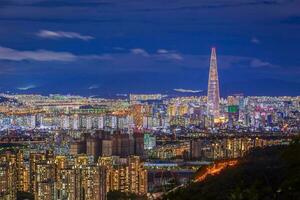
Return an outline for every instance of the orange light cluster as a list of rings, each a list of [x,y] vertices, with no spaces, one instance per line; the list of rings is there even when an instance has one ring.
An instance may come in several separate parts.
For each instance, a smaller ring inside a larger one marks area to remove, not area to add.
[[[126,116],[130,114],[130,111],[128,110],[116,110],[118,111],[114,111],[113,110],[112,115],[119,116]]]
[[[232,167],[238,164],[238,160],[234,159],[232,160],[220,161],[206,167],[202,169],[198,172],[194,181],[196,182],[200,182],[205,180],[209,175],[213,175],[211,176],[218,174],[223,170],[227,168]]]

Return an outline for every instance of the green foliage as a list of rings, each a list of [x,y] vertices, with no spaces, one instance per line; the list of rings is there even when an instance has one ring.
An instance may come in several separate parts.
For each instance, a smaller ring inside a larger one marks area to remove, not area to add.
[[[282,156],[283,158],[286,162],[288,166],[287,176],[285,180],[282,183],[277,192],[281,196],[285,198],[296,199],[300,199],[300,138],[297,138],[297,139],[293,141],[285,151],[283,151]]]
[[[108,192],[107,196],[107,200],[145,200],[148,198],[145,196],[140,196],[133,193],[125,193],[118,191],[111,191],[109,192]]]
[[[17,194],[17,200],[34,200],[34,195],[33,194],[28,192],[24,192],[18,191]]]
[[[163,198],[167,200],[244,200],[258,200],[262,199],[267,200],[271,200],[275,199],[281,200],[300,199],[300,141],[298,138],[288,146],[266,147],[268,148],[252,150],[245,158],[241,160],[239,165],[233,168],[227,169],[219,175],[208,177],[204,182],[191,184],[187,187],[165,195]]]

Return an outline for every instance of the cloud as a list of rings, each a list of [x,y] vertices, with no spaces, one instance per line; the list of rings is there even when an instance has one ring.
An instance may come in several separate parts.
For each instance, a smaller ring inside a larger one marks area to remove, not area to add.
[[[76,57],[82,59],[87,60],[100,60],[105,61],[112,60],[113,58],[113,56],[109,54],[105,54],[101,55],[80,55]]]
[[[260,40],[258,38],[254,37],[251,39],[252,44],[253,43],[256,44],[260,44]]]
[[[268,62],[265,62],[259,59],[255,58],[250,62],[250,66],[254,68],[265,67],[274,67],[276,66]]]
[[[21,51],[13,49],[0,46],[0,60],[6,60],[19,61],[26,60],[45,61],[72,61],[76,59],[76,57],[74,54],[67,52],[56,52],[44,50],[28,51]]]
[[[169,51],[165,49],[159,49],[158,48],[157,53],[162,54],[168,53]]]
[[[178,53],[165,53],[163,54],[155,55],[155,57],[159,59],[174,60],[180,61],[183,60],[183,56]]]
[[[158,49],[156,52],[156,53],[151,54],[149,53],[145,50],[141,48],[134,48],[136,49],[131,49],[130,52],[135,55],[140,55],[144,57],[147,57],[159,60],[175,60],[180,61],[178,60],[183,60],[183,56],[175,51],[169,51],[165,49]]]
[[[203,91],[204,90],[198,90],[184,89],[180,88],[178,89],[173,89],[174,91],[184,93],[199,93]]]
[[[29,86],[20,87],[16,88],[19,90],[23,90],[24,91],[29,90],[37,87],[35,86],[37,85],[27,85]]]
[[[149,56],[149,54],[146,50],[139,48],[135,48],[130,50],[132,54],[139,55],[141,55],[147,57]]]
[[[20,73],[22,70],[26,70],[29,65],[34,65],[31,63],[22,62],[26,67],[20,68],[20,64],[16,64],[8,61],[24,61],[48,62],[55,61],[60,62],[71,71],[75,70],[85,70],[87,65],[91,69],[103,73],[120,73],[132,71],[135,72],[139,71],[140,72],[182,73],[182,71],[190,71],[209,68],[209,59],[210,55],[182,54],[174,50],[159,49],[152,52],[139,48],[125,50],[121,52],[98,55],[88,54],[90,55],[77,55],[70,52],[60,52],[41,50],[24,51],[3,47],[0,46],[0,60],[4,63],[2,66],[1,73]],[[241,69],[262,69],[276,66],[273,63],[253,57],[248,57],[228,55],[218,55],[218,67],[220,70]],[[61,64],[56,62],[54,67],[52,63],[43,63],[43,67],[48,65],[47,70],[53,69]],[[41,63],[36,63],[35,66],[40,67]],[[10,68],[10,72],[5,69]],[[69,64],[65,62],[73,62]],[[76,65],[72,64],[76,61]],[[32,67],[28,68],[32,71]],[[93,73],[88,71],[85,73]]]
[[[72,32],[56,31],[44,30],[40,30],[36,35],[42,38],[55,39],[67,38],[68,39],[78,39],[86,41],[93,39],[94,39],[94,37],[87,35],[81,35],[80,33]]]
[[[112,56],[108,54],[98,55],[75,55],[69,52],[59,52],[44,50],[26,51],[22,51],[5,47],[1,46],[0,47],[0,60],[21,61],[25,60],[44,61],[63,61],[67,62],[74,61],[79,59],[90,60],[111,60]]]
[[[158,49],[157,52],[157,54],[153,56],[156,56],[157,58],[164,59],[175,60],[179,60],[177,61],[183,60],[183,56],[175,51],[172,51],[164,49]]]
[[[278,68],[281,67],[277,65],[270,62],[265,61],[259,58],[253,57],[240,56],[232,55],[217,55],[218,67],[218,68],[222,70],[239,69],[252,69],[270,67]],[[185,69],[208,69],[209,65],[209,55],[190,55],[186,54],[185,56],[184,54],[184,61],[180,63],[183,67]]]
[[[90,86],[89,85],[88,89],[91,90],[99,88],[99,86],[95,84]]]
[[[236,68],[256,68],[275,67],[279,67],[279,66],[266,61],[264,61],[258,58],[252,57],[234,56],[219,56],[218,60],[219,60],[218,68],[220,65],[222,69]]]

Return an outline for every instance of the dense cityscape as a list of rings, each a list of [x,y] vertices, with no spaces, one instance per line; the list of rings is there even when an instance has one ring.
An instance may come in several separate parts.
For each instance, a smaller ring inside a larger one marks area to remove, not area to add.
[[[300,200],[300,0],[48,0],[0,0],[0,200]]]
[[[39,95],[1,94],[0,117],[1,139],[0,194],[2,199],[16,199],[20,193],[27,193],[36,199],[107,199],[109,193],[118,191],[150,199],[158,199],[168,192],[187,185],[192,182],[204,181],[208,174],[218,174],[224,167],[236,165],[239,159],[252,149],[278,145],[287,145],[300,132],[300,97],[282,96],[277,97],[263,96],[245,96],[241,94],[234,94],[224,98],[220,96],[217,63],[216,49],[212,47],[207,96],[196,96],[172,97],[162,94],[131,94],[120,99],[112,99],[96,98],[66,95],[53,95],[45,96]],[[216,165],[199,174],[198,169],[204,166],[210,166],[215,163]]]

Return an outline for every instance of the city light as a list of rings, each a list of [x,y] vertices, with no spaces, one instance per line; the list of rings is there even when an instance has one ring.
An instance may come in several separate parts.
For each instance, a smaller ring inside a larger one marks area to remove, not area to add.
[[[300,46],[299,10],[300,2],[296,0],[250,0],[168,1],[132,0],[128,1],[90,0],[0,0],[0,200],[160,200],[221,199],[299,199],[299,178],[300,162],[296,156],[300,154],[300,62],[299,58]]]

